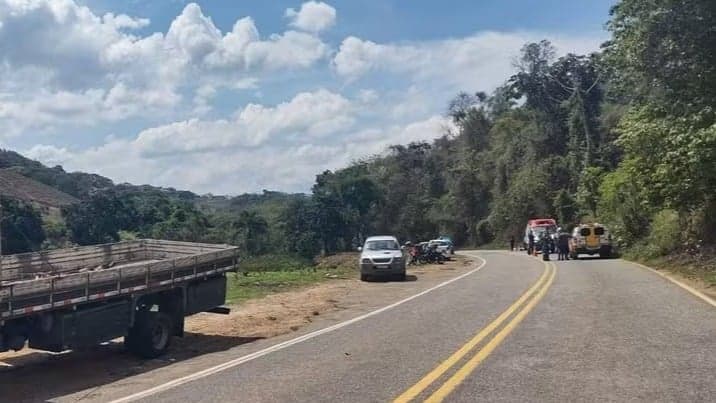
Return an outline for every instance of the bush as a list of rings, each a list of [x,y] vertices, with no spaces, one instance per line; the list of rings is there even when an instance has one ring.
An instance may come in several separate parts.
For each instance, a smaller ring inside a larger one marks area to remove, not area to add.
[[[621,246],[633,246],[641,239],[646,237],[646,231],[649,227],[649,219],[652,213],[643,190],[647,186],[639,180],[639,174],[631,161],[624,161],[617,170],[605,175],[599,190],[601,196],[598,206],[598,216],[609,225],[611,231]]]
[[[673,210],[666,209],[655,214],[652,220],[650,232],[648,238],[648,244],[654,248],[652,252],[661,255],[666,255],[680,248],[682,239],[681,232],[681,227],[678,213]]]

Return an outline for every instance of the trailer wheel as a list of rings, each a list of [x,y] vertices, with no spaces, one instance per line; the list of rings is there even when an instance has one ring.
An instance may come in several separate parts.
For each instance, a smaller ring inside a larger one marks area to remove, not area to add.
[[[129,351],[143,358],[151,359],[156,358],[164,354],[170,346],[173,332],[172,328],[173,326],[171,317],[165,313],[157,312],[146,312],[138,315],[134,325],[125,338],[125,345]]]

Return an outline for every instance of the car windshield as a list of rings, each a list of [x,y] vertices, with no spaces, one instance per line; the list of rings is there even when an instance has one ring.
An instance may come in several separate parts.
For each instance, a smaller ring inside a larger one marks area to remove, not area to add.
[[[368,241],[365,246],[365,250],[398,250],[399,246],[397,242],[393,240],[377,240],[373,241]]]

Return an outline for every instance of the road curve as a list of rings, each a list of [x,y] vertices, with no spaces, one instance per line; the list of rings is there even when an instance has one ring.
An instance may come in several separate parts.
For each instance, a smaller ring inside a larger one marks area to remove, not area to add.
[[[200,402],[235,401],[260,402],[311,401],[435,401],[712,401],[716,400],[716,309],[674,285],[638,266],[619,260],[586,260],[546,263],[523,254],[500,252],[478,252],[487,262],[483,269],[412,300],[355,323],[242,364],[143,398],[149,402],[195,401]]]

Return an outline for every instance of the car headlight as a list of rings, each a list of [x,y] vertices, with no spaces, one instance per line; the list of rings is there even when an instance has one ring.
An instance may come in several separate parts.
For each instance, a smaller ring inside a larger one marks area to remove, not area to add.
[[[363,258],[361,261],[361,263],[369,264],[372,263],[370,259],[366,258]]]
[[[403,259],[402,255],[401,257],[394,257],[393,260],[395,262],[399,262],[403,260]]]

